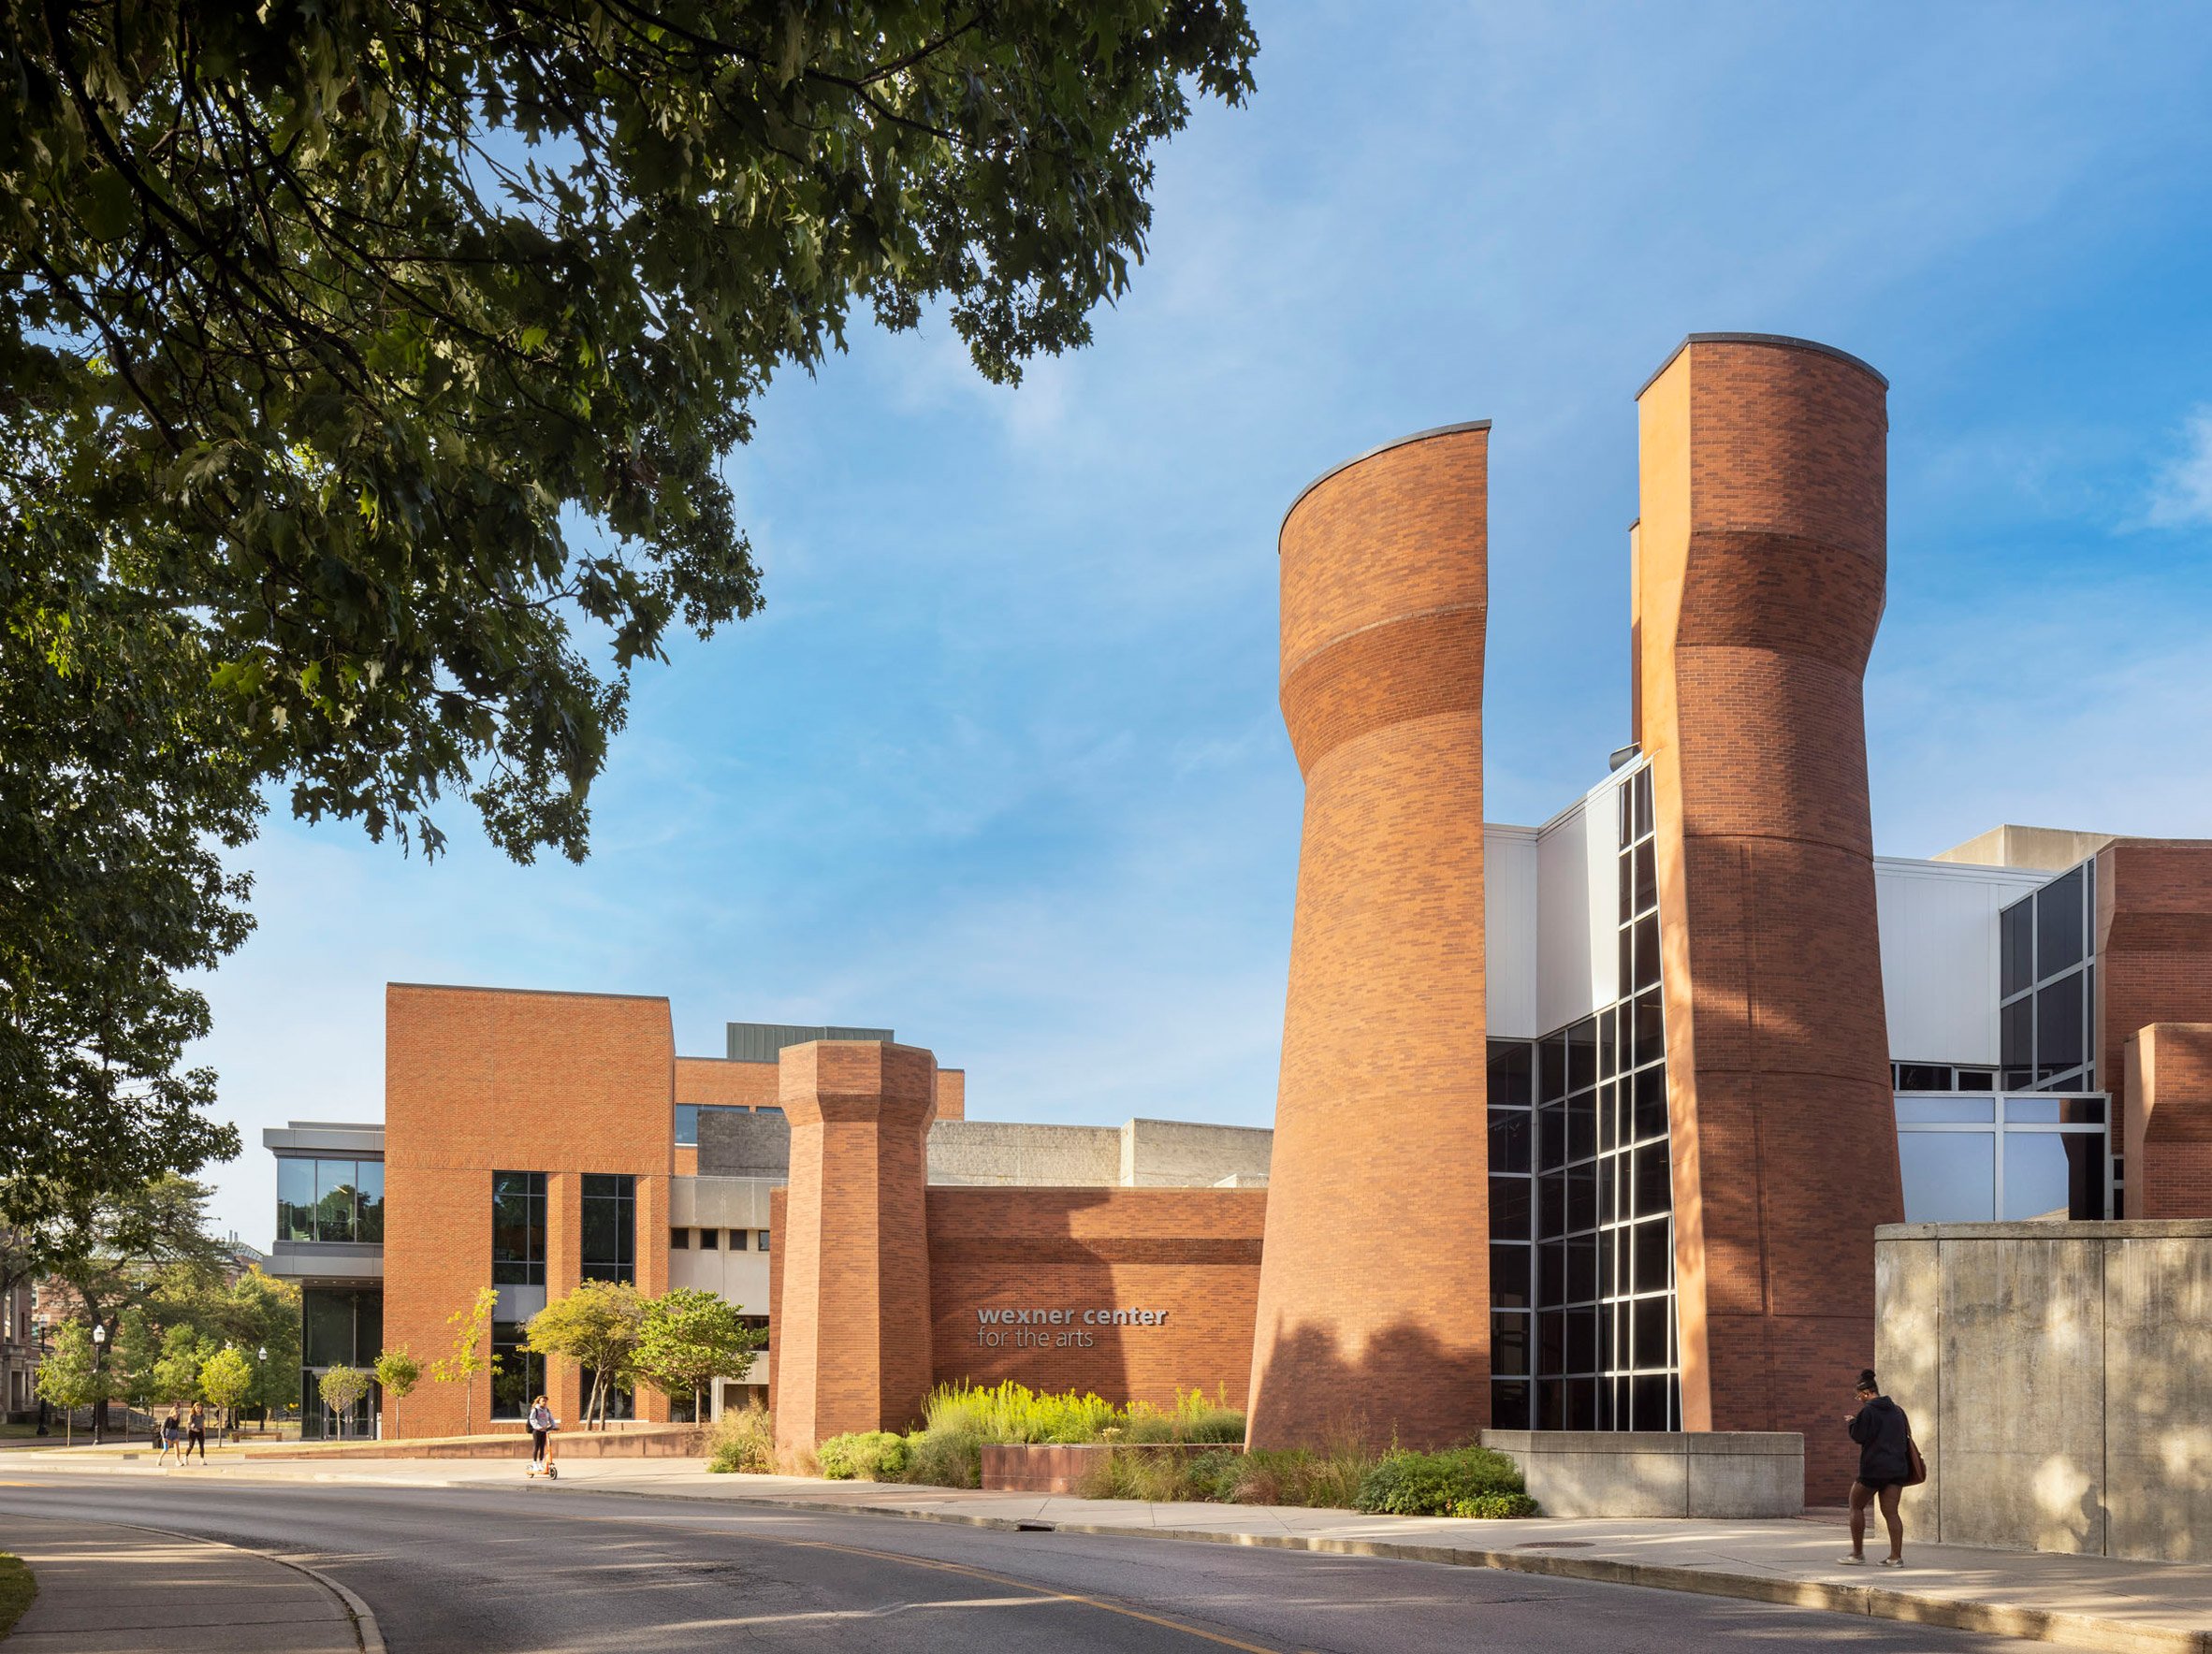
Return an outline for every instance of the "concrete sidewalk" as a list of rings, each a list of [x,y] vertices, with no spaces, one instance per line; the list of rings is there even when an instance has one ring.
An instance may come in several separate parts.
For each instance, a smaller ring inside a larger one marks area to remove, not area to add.
[[[139,1528],[0,1516],[0,1549],[20,1556],[32,1569],[38,1594],[7,1640],[8,1654],[182,1654],[203,1649],[246,1654],[382,1654],[383,1644],[365,1607],[316,1574],[252,1551]]]
[[[701,1459],[564,1461],[559,1483],[526,1483],[520,1455],[509,1466],[463,1461],[375,1461],[344,1467],[292,1463],[220,1464],[170,1474],[240,1484],[270,1481],[526,1489],[538,1498],[623,1495],[768,1508],[871,1514],[1003,1528],[1048,1527],[1062,1532],[1181,1539],[1497,1568],[1748,1599],[2105,1649],[2120,1654],[2212,1654],[2212,1566],[1914,1545],[1908,1498],[1906,1570],[1839,1566],[1849,1541],[1838,1519],[1754,1521],[1536,1519],[1499,1522],[1374,1516],[1338,1510],[1101,1501],[772,1476],[706,1474]],[[79,1455],[52,1455],[65,1471],[138,1471]],[[1870,1535],[1870,1556],[1883,1554],[1885,1542]],[[7,1469],[20,1474],[31,1462],[19,1458]]]

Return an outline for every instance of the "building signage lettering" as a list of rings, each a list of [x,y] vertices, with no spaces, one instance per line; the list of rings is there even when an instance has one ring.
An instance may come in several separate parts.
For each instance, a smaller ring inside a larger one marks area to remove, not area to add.
[[[1099,1327],[1155,1327],[1164,1325],[1170,1313],[1167,1310],[1028,1308],[1025,1309],[978,1309],[978,1343],[989,1347],[1010,1344],[1015,1347],[1089,1347],[1095,1344],[1094,1333],[1084,1328]]]

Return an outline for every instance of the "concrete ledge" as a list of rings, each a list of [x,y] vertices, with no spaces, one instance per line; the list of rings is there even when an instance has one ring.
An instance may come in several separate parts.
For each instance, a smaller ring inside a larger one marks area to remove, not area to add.
[[[1481,1444],[1510,1457],[1522,1473],[1529,1493],[1548,1516],[1569,1517],[1788,1517],[1803,1510],[1803,1438],[1795,1432],[1488,1431],[1481,1434]]]

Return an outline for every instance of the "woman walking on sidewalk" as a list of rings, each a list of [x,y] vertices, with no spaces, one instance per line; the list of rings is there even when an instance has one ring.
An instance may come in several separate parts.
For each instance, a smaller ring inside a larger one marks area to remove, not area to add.
[[[196,1401],[192,1404],[182,1458],[180,1462],[189,1462],[193,1450],[196,1447],[203,1467],[205,1463],[206,1421],[203,1405]]]
[[[532,1454],[529,1475],[534,1477],[542,1471],[549,1477],[557,1478],[550,1438],[559,1428],[559,1421],[550,1409],[546,1396],[541,1394],[532,1401],[527,1419],[532,1441]]]
[[[1861,1371],[1855,1391],[1859,1409],[1843,1419],[1853,1441],[1860,1445],[1860,1467],[1850,1491],[1850,1527],[1853,1553],[1840,1560],[1845,1565],[1863,1565],[1868,1504],[1878,1502],[1889,1535],[1890,1554],[1881,1561],[1885,1567],[1902,1567],[1903,1531],[1899,1504],[1902,1488],[1925,1481],[1925,1473],[1905,1412],[1880,1392],[1875,1372],[1871,1369]]]
[[[156,1462],[158,1466],[166,1462],[171,1454],[178,1452],[182,1439],[182,1431],[179,1406],[173,1404],[170,1413],[161,1425],[158,1432],[162,1446]]]

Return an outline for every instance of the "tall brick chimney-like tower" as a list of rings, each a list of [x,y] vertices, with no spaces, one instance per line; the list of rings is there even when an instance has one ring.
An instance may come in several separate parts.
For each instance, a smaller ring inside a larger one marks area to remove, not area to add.
[[[1487,421],[1423,432],[1343,465],[1307,487],[1281,527],[1281,704],[1307,791],[1251,1385],[1248,1439],[1255,1447],[1309,1444],[1344,1426],[1414,1447],[1462,1440],[1487,1424],[1489,1383],[1483,840],[1481,709],[1487,599]]]
[[[1642,504],[1634,544],[1637,733],[1654,780],[1684,1428],[1804,1432],[1809,1489],[1842,1487],[1856,1459],[1838,1423],[1855,1374],[1873,1362],[1874,1225],[1902,1220],[1902,1207],[1876,915],[1861,679],[1885,602],[1885,382],[1865,363],[1825,346],[1766,335],[1692,335],[1638,396]]]

